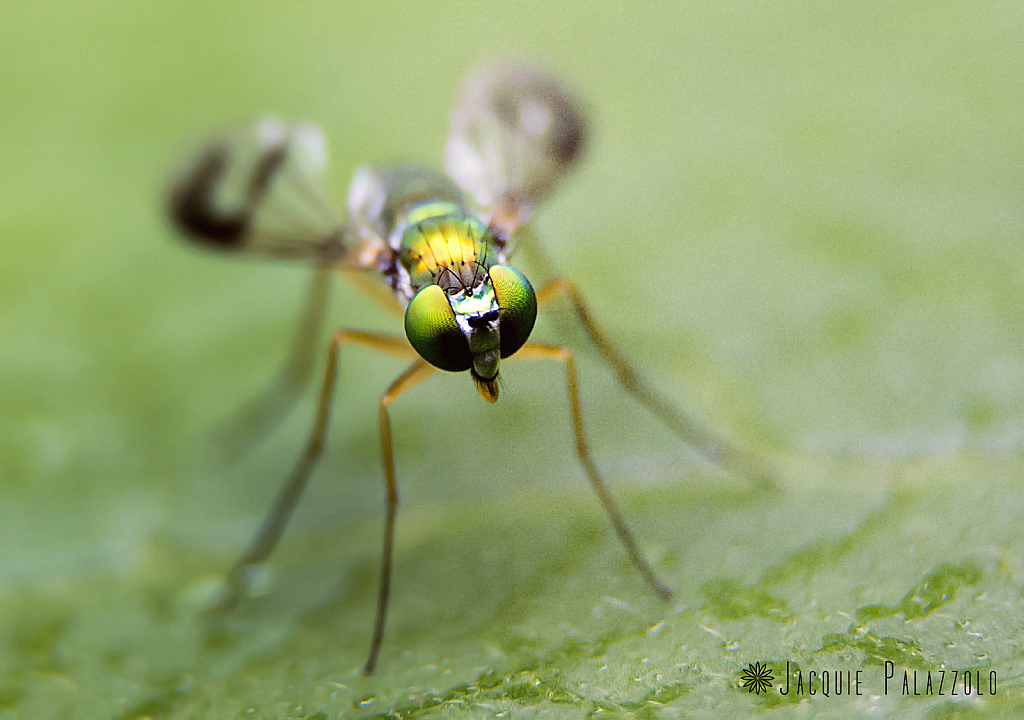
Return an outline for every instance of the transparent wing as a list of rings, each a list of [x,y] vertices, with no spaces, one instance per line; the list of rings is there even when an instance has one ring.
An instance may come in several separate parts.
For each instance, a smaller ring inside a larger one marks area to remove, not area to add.
[[[507,235],[528,219],[535,206],[548,196],[580,157],[585,144],[586,128],[581,108],[567,88],[545,72],[526,65],[503,64],[483,67],[467,80],[452,114],[446,150],[446,168],[462,189],[492,214],[492,224]]]
[[[228,251],[249,252],[276,257],[312,259],[325,263],[338,262],[345,254],[344,241],[347,230],[328,202],[323,189],[322,177],[327,161],[327,150],[321,131],[312,124],[287,125],[276,120],[267,120],[250,126],[234,128],[213,139],[186,164],[173,183],[169,195],[169,215],[176,227],[191,239],[204,245]]]

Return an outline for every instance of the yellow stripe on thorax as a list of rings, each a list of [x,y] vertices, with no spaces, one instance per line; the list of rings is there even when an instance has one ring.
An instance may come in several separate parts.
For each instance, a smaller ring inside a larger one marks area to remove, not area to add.
[[[435,274],[440,266],[455,268],[477,260],[477,241],[467,235],[464,222],[443,222],[425,227],[421,226],[422,233],[410,245],[415,257],[419,255],[419,260],[410,270],[415,274],[428,273]]]
[[[402,235],[402,261],[409,272],[413,285],[418,286],[432,282],[446,268],[467,279],[473,278],[478,267],[488,264],[487,228],[479,219],[460,210],[452,211],[453,207],[443,202],[419,207],[408,218],[413,221]]]

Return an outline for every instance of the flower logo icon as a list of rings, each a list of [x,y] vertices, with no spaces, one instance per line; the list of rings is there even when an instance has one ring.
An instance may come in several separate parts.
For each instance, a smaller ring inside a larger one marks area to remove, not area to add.
[[[767,693],[771,689],[774,678],[770,669],[765,664],[759,663],[748,664],[748,668],[741,673],[741,679],[748,692],[753,692],[759,695],[763,692]]]

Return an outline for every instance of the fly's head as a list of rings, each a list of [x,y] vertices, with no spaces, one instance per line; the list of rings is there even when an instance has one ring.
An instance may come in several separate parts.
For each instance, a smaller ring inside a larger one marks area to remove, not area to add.
[[[535,323],[537,312],[536,295],[528,280],[518,271],[505,265],[492,265],[482,277],[482,281],[472,287],[455,284],[446,287],[444,282],[425,286],[417,292],[406,309],[405,328],[409,341],[422,358],[439,369],[452,372],[470,371],[481,397],[490,402],[496,401],[499,395],[498,382],[500,361],[514,354],[527,341]]]

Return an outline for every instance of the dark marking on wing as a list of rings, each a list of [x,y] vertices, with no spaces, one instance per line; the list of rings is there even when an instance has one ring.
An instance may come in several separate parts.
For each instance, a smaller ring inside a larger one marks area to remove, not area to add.
[[[244,246],[255,207],[267,190],[271,180],[284,161],[286,154],[286,146],[282,144],[267,151],[254,169],[248,185],[245,202],[240,209],[232,213],[219,212],[214,206],[213,200],[218,184],[222,179],[229,161],[228,150],[223,145],[211,147],[172,190],[169,205],[171,219],[184,233],[195,239],[223,249],[233,250],[240,249]]]
[[[573,108],[564,104],[556,108],[556,126],[552,135],[549,150],[556,161],[565,165],[575,162],[583,150],[586,136],[586,129],[582,116]]]

